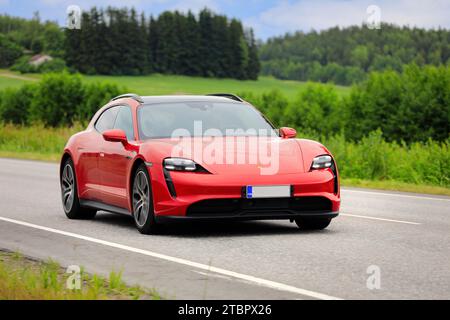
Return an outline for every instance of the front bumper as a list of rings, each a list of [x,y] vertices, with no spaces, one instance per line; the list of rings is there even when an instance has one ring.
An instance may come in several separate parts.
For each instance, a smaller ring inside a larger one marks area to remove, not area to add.
[[[304,218],[334,218],[338,216],[339,212],[308,213],[308,212],[300,214],[278,214],[273,212],[270,214],[252,214],[236,216],[227,216],[229,215],[221,216],[216,214],[212,214],[206,215],[202,217],[182,216],[155,216],[155,220],[160,223],[171,222],[194,221],[207,221],[224,220],[235,221],[258,220],[282,220]]]
[[[336,191],[333,172],[329,169],[319,170],[311,172],[268,176],[242,175],[222,175],[184,172],[170,172],[170,177],[177,196],[172,196],[167,185],[162,166],[153,166],[151,170],[155,217],[158,220],[179,220],[190,219],[194,220],[229,219],[247,220],[262,219],[292,219],[309,216],[333,218],[338,215],[340,204],[339,187]],[[257,203],[256,207],[250,206],[249,201],[272,201],[268,199],[246,199],[242,197],[242,188],[247,185],[287,185],[292,185],[292,198],[271,199],[281,201],[279,206],[275,200],[270,203]],[[208,210],[208,206],[199,211],[193,213],[192,208],[206,201],[219,201]],[[329,203],[327,206],[320,205],[317,207],[309,200],[319,198]],[[311,205],[299,209],[298,207],[307,202]],[[299,201],[297,205],[289,202],[294,200]]]

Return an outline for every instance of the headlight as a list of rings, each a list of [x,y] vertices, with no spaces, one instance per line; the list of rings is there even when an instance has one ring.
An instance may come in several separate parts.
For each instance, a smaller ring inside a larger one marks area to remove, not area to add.
[[[194,171],[198,168],[195,162],[191,160],[187,159],[179,158],[168,158],[164,160],[164,167],[166,170],[173,171]]]
[[[326,155],[322,155],[314,158],[312,164],[311,169],[319,169],[330,168],[332,165],[332,160],[331,156]]]
[[[206,173],[210,173],[210,172],[195,162],[189,159],[179,158],[166,158],[163,162],[163,166],[165,170],[170,171],[185,171],[189,172]]]

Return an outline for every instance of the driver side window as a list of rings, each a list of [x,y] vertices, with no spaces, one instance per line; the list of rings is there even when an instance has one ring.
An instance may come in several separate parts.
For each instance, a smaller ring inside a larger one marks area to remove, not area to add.
[[[101,133],[102,133],[107,130],[113,129],[116,118],[119,111],[119,107],[117,105],[116,107],[112,107],[104,111],[99,118],[95,124],[95,129]]]
[[[134,135],[132,116],[132,113],[130,108],[126,106],[121,106],[119,111],[114,125],[114,129],[121,129],[125,131],[128,140],[130,141],[135,140]]]

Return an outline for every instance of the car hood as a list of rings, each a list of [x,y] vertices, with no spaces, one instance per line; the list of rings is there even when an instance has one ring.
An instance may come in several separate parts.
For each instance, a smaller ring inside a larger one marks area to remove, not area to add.
[[[296,139],[284,139],[277,137],[195,137],[193,138],[171,139],[153,139],[145,141],[143,144],[148,150],[152,160],[162,163],[163,159],[169,157],[178,157],[191,159],[202,166],[207,170],[214,174],[240,175],[255,174],[283,174],[300,173],[305,172],[302,151],[300,145]]]

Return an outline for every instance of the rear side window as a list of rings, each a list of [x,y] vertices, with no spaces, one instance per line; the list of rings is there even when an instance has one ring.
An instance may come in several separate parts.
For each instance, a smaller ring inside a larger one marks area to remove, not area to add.
[[[123,106],[121,106],[119,111],[115,122],[114,129],[121,129],[125,131],[128,140],[130,141],[134,140],[134,134],[132,116],[131,110],[129,107]]]
[[[101,133],[102,133],[107,130],[113,129],[116,118],[119,111],[120,107],[116,106],[108,109],[101,114],[95,125],[95,128]]]

